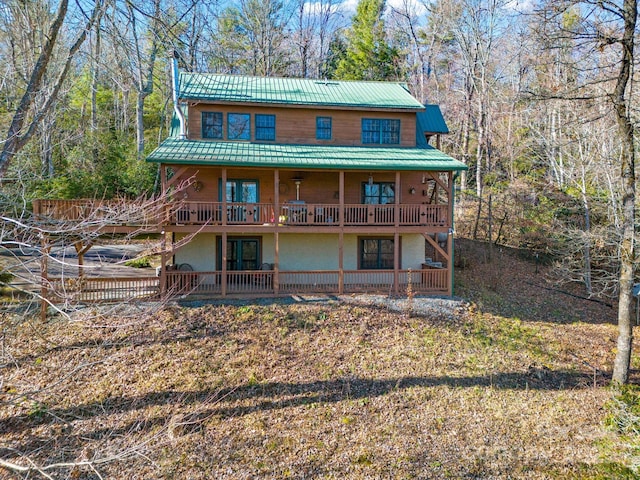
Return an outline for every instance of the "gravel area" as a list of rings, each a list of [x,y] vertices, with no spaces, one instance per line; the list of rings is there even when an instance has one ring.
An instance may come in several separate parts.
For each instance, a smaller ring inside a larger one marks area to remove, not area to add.
[[[416,296],[410,300],[405,297],[390,297],[386,295],[362,294],[353,294],[349,295],[294,295],[283,297],[275,297],[247,299],[233,299],[201,300],[193,301],[185,300],[175,301],[178,305],[186,307],[200,307],[206,305],[221,305],[225,304],[238,305],[259,305],[313,303],[343,303],[370,307],[374,306],[395,312],[406,313],[416,316],[422,316],[450,321],[456,319],[462,312],[468,308],[468,302],[460,298]]]

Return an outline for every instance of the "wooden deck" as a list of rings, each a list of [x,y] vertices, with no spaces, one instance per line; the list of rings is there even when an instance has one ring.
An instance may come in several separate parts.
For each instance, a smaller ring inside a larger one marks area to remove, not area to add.
[[[272,226],[336,227],[415,226],[449,228],[449,206],[440,204],[392,204],[384,205],[350,204],[341,205],[324,203],[310,204],[287,203],[280,205],[272,203],[250,203],[196,202],[187,201],[165,204],[162,209],[155,208],[150,212],[135,208],[135,204],[124,205],[121,201],[85,200],[34,200],[34,214],[44,219],[73,222],[85,222],[106,227],[128,226],[149,229],[159,229],[163,226]]]
[[[356,271],[321,271],[226,271],[226,282],[222,281],[223,272],[196,272],[168,271],[166,275],[166,287],[162,289],[159,277],[132,277],[110,278],[82,277],[48,278],[47,298],[55,303],[67,302],[76,303],[114,303],[130,301],[170,299],[178,297],[221,298],[229,296],[269,296],[303,294],[346,294],[357,293],[406,294],[410,285],[413,293],[427,295],[448,294],[448,273],[446,269],[426,269],[414,271],[402,270],[398,272],[396,289],[394,270]]]

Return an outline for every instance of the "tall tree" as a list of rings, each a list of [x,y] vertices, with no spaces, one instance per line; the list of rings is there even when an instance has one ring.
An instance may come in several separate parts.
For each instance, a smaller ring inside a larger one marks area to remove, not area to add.
[[[36,62],[30,72],[28,81],[21,99],[13,114],[0,155],[0,177],[4,175],[12,159],[29,142],[36,132],[43,119],[56,101],[59,93],[72,65],[75,55],[79,51],[94,23],[102,11],[104,5],[101,0],[96,0],[92,12],[88,14],[84,23],[80,28],[80,32],[65,52],[59,67],[55,65],[56,49],[63,49],[60,35],[68,12],[68,0],[60,0],[56,12],[40,47]]]
[[[338,62],[337,67],[333,75],[335,79],[354,80],[387,80],[400,78],[401,70],[399,63],[399,54],[389,43],[386,37],[384,16],[385,8],[385,0],[360,0],[355,14],[352,20],[352,26],[345,34],[347,45],[345,53]]]
[[[635,211],[636,189],[635,162],[635,134],[632,116],[632,76],[638,8],[637,0],[591,1],[566,0],[562,2],[545,2],[540,13],[540,30],[555,24],[554,39],[548,47],[553,51],[558,51],[557,45],[571,46],[564,57],[553,56],[553,65],[561,74],[557,83],[546,86],[545,95],[547,99],[573,102],[573,109],[580,108],[580,118],[582,122],[592,122],[600,118],[606,118],[611,127],[615,125],[617,148],[611,151],[619,168],[619,175],[615,182],[613,196],[619,195],[617,218],[617,236],[619,240],[617,252],[618,278],[618,340],[613,372],[613,383],[624,383],[628,381],[632,349],[633,313],[632,290],[634,280],[636,256],[635,245]],[[561,182],[566,181],[563,173]]]

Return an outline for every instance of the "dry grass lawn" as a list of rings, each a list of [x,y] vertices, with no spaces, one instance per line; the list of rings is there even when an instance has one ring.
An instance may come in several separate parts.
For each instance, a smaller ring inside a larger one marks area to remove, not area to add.
[[[459,272],[460,290],[476,302],[453,317],[428,318],[329,299],[311,302],[208,305],[200,307],[171,306],[130,317],[121,314],[99,318],[87,311],[72,321],[53,316],[46,321],[4,318],[0,420],[0,458],[20,465],[86,462],[78,466],[54,468],[44,472],[53,478],[92,479],[255,479],[259,478],[336,479],[467,478],[471,479],[630,478],[627,441],[604,427],[605,406],[612,393],[606,386],[616,334],[610,318],[554,320],[558,313],[505,316],[504,310],[537,312],[534,299],[519,299],[513,307],[506,293],[510,283],[472,291],[469,286],[485,266]],[[0,478],[39,478],[37,472],[19,474],[0,469]],[[586,312],[601,308],[599,316],[611,315],[604,305],[585,305]],[[559,293],[554,308],[562,310],[564,295]],[[539,301],[554,301],[549,292]],[[580,308],[572,307],[573,315],[580,316]]]

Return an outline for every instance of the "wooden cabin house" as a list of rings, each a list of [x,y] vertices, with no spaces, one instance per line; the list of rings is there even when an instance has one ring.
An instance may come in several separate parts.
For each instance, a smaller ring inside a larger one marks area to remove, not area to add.
[[[263,78],[231,75],[180,73],[173,67],[175,120],[171,134],[146,160],[160,165],[162,214],[142,220],[146,232],[159,232],[165,247],[155,287],[162,298],[178,295],[227,296],[368,292],[395,294],[415,293],[442,295],[453,294],[453,235],[454,175],[467,167],[429,144],[448,130],[437,105],[424,106],[410,94],[405,84],[392,82],[335,81],[288,78]],[[79,218],[104,206],[104,202],[39,200],[34,203],[34,213],[45,217]],[[103,232],[132,231],[137,225],[100,225]],[[80,261],[90,245],[76,245]],[[154,291],[147,278],[143,278],[144,292]],[[65,281],[48,279],[48,289]]]
[[[174,73],[176,114],[180,125],[146,160],[161,164],[162,195],[172,199],[164,228],[177,247],[165,273],[167,286],[222,295],[375,291],[402,294],[409,284],[414,292],[452,295],[454,174],[467,167],[428,144],[430,138],[448,131],[437,106],[424,106],[409,93],[406,84],[391,82],[336,81],[209,74]],[[189,185],[172,198],[172,188]]]

